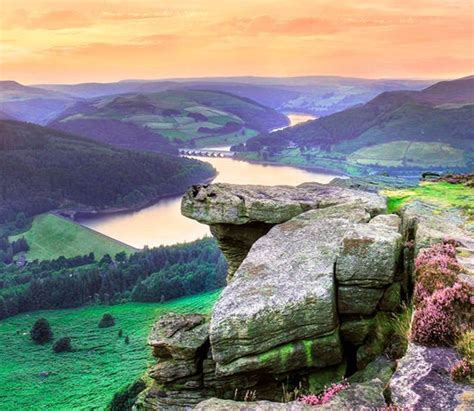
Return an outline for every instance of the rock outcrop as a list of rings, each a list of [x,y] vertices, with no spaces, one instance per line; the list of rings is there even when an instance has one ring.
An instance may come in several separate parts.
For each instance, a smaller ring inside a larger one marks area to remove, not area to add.
[[[206,398],[243,399],[258,391],[258,399],[277,401],[282,399],[282,386],[297,381],[314,390],[321,390],[327,384],[345,377],[349,356],[353,355],[352,363],[357,364],[355,354],[358,349],[363,351],[364,365],[381,353],[371,348],[376,334],[376,312],[383,310],[396,310],[400,303],[400,268],[403,238],[399,232],[400,220],[397,216],[382,215],[386,212],[385,199],[379,195],[341,187],[317,184],[306,184],[296,187],[281,186],[275,187],[216,185],[193,186],[183,198],[182,207],[183,214],[209,225],[229,261],[228,285],[223,291],[209,319],[196,315],[191,316],[169,315],[162,318],[155,326],[149,340],[158,362],[149,372],[154,384],[142,397],[141,403],[146,410],[150,403],[158,404],[158,409],[171,409],[195,405]],[[365,386],[363,381],[347,390],[335,400],[333,406],[343,407],[356,402],[362,405],[385,406],[382,393],[385,383],[373,376],[374,380]],[[219,400],[210,400],[199,405],[197,409],[240,409]],[[256,409],[277,409],[275,404],[256,403]],[[293,403],[294,409],[305,409],[301,403]]]
[[[408,355],[400,364],[394,378],[395,362],[382,357],[392,332],[384,326],[400,308],[402,299],[409,295],[414,281],[413,259],[419,248],[436,241],[443,233],[461,239],[470,247],[469,236],[455,224],[445,227],[446,220],[435,221],[429,215],[429,206],[416,204],[406,208],[401,217],[387,214],[385,199],[378,194],[354,190],[341,184],[334,186],[311,183],[293,187],[284,186],[270,187],[217,184],[192,187],[183,198],[182,211],[184,215],[209,225],[229,263],[228,283],[209,317],[197,315],[168,315],[157,321],[149,340],[158,363],[149,371],[154,383],[142,396],[137,409],[180,409],[196,406],[197,410],[303,410],[309,407],[299,402],[280,403],[286,396],[282,389],[298,387],[316,393],[327,385],[349,375],[352,384],[320,409],[344,409],[385,408],[388,383],[395,403],[403,407],[416,407],[430,402],[420,399],[429,389],[415,379],[433,366],[432,351],[419,352],[417,346],[411,346]],[[460,394],[460,388],[448,384],[443,395]],[[410,361],[420,361],[419,373]],[[444,399],[449,407],[455,403]],[[257,395],[258,401],[248,401]]]
[[[449,374],[450,368],[460,359],[454,348],[438,347],[424,347],[410,343],[405,357],[400,361],[397,369],[390,381],[391,400],[397,405],[405,409],[429,409],[454,410],[463,403],[463,396],[467,391],[474,395],[474,387],[453,382]],[[469,405],[474,408],[474,400]]]
[[[229,262],[229,278],[235,272],[256,240],[267,233],[272,226],[285,222],[298,215],[312,209],[324,208],[341,204],[358,204],[372,215],[377,215],[384,211],[386,207],[384,200],[376,194],[315,183],[306,183],[296,187],[288,186],[255,186],[235,185],[219,183],[210,185],[194,186],[184,195],[182,202],[182,214],[203,223],[210,225],[212,234],[216,237],[223,252]]]

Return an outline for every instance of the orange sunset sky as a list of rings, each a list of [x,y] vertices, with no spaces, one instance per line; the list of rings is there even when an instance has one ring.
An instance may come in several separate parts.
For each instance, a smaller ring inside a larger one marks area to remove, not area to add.
[[[125,1],[113,0],[0,0],[0,79],[13,79],[27,84],[49,82],[114,81],[118,79],[250,75],[271,76],[321,75],[339,75],[376,78],[385,77],[444,78],[465,76],[474,72],[474,2],[470,0],[263,0],[182,0],[176,1],[142,0]]]

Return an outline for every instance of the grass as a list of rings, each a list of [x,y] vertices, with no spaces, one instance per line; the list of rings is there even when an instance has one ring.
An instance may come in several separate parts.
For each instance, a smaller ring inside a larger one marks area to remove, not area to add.
[[[105,409],[115,393],[141,376],[152,362],[151,349],[145,344],[153,322],[161,315],[170,311],[186,313],[190,312],[209,313],[219,295],[219,291],[176,300],[163,304],[130,303],[113,306],[93,306],[76,309],[43,311],[19,315],[0,322],[0,394],[1,409],[5,411],[28,410],[80,410]],[[47,318],[51,325],[55,339],[64,336],[71,337],[74,352],[55,354],[51,350],[52,343],[41,346],[33,344],[29,336],[30,329],[35,320],[41,317]],[[98,322],[104,313],[111,313],[115,318],[115,326],[108,328],[98,328]],[[40,373],[46,371],[51,374],[47,377],[40,377]],[[128,345],[123,342],[126,335],[131,339]],[[118,337],[118,329],[123,329],[123,338]]]
[[[472,205],[474,202],[474,189],[461,184],[453,184],[445,182],[422,182],[419,186],[408,189],[390,190],[384,190],[380,193],[388,197],[388,206],[389,212],[395,212],[399,210],[408,203],[415,200],[420,200],[445,208],[458,208],[465,211],[470,218],[474,218],[474,211]]]
[[[448,144],[433,142],[414,142],[401,140],[376,145],[359,149],[349,156],[349,161],[354,164],[367,165],[372,165],[384,167],[419,167],[423,168],[440,167],[466,167],[466,162],[464,156],[464,151],[452,147]]]
[[[58,258],[59,256],[71,257],[88,254],[91,252],[95,253],[96,258],[100,258],[107,253],[113,256],[122,251],[129,253],[136,251],[133,247],[126,245],[108,237],[63,218],[52,214],[43,214],[35,218],[30,229],[23,233],[10,237],[11,241],[25,236],[30,248],[26,256],[28,260],[33,260],[37,259],[42,260]]]

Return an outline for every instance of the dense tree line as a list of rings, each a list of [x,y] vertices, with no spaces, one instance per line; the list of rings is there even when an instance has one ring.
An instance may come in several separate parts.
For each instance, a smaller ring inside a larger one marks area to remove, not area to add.
[[[9,221],[14,221],[20,212],[29,217],[56,208],[66,206],[100,209],[110,207],[131,207],[143,205],[165,195],[181,193],[190,185],[200,182],[213,176],[214,171],[211,165],[194,160],[169,155],[121,150],[101,145],[85,139],[35,125],[11,121],[0,121],[0,224]]]
[[[0,237],[0,263],[8,264],[12,263],[15,255],[21,252],[25,252],[29,250],[29,246],[25,238],[20,238],[17,240],[10,242],[8,237]]]
[[[214,240],[207,238],[193,243],[147,249],[128,256],[124,253],[120,253],[113,257],[106,255],[99,261],[95,260],[93,254],[69,259],[62,257],[52,261],[34,261],[23,267],[0,264],[0,319],[23,312],[44,309],[70,308],[88,304],[110,304],[125,301],[148,301],[161,302],[170,299],[224,287],[227,267],[225,260]]]

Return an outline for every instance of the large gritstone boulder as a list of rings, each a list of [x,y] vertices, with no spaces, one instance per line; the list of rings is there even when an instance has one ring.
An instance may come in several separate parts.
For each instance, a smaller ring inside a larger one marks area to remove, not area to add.
[[[267,233],[272,226],[285,222],[298,215],[312,209],[323,208],[344,204],[357,204],[365,209],[373,216],[385,211],[386,207],[385,199],[373,193],[366,193],[355,190],[315,183],[306,183],[296,187],[288,186],[275,186],[271,187],[263,186],[220,184],[192,186],[183,198],[181,207],[183,215],[209,225],[229,263],[229,280],[247,254],[253,243],[259,238]]]
[[[309,211],[273,228],[253,245],[248,255],[235,274],[233,280],[224,290],[213,312],[210,328],[210,335],[213,358],[218,363],[217,370],[224,373],[235,372],[251,367],[255,369],[267,369],[272,372],[284,372],[298,367],[327,366],[341,361],[341,352],[338,340],[323,338],[317,338],[337,332],[337,323],[334,276],[334,265],[338,256],[340,243],[346,233],[358,223],[368,221],[370,216],[363,207],[344,205]],[[322,349],[319,345],[327,345],[328,349],[325,356],[325,365],[317,354]],[[301,347],[305,347],[306,355],[301,355]],[[302,346],[294,343],[303,340]],[[231,363],[238,358],[238,364]]]

